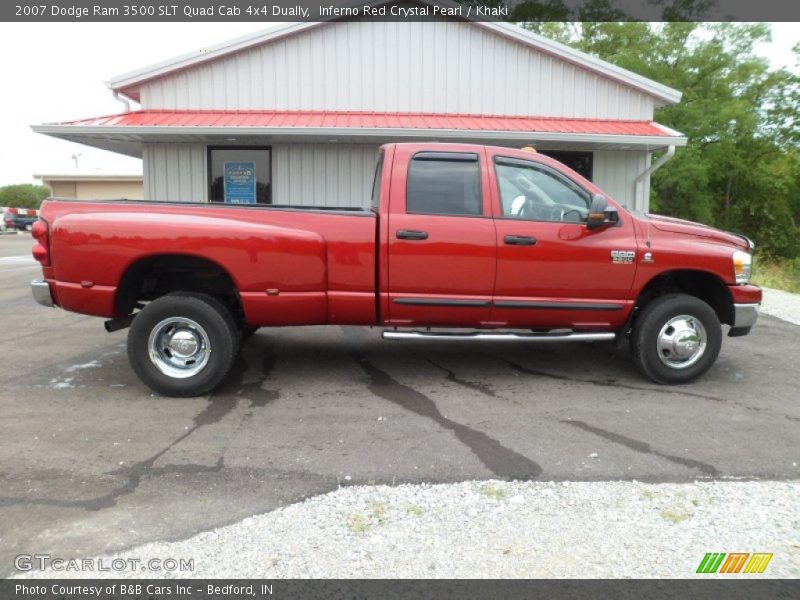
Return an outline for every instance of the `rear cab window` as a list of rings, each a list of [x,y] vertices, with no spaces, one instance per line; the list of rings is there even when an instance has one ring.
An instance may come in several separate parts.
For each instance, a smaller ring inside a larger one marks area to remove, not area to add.
[[[413,214],[479,216],[483,214],[483,204],[481,186],[481,172],[478,154],[466,152],[419,152],[412,157],[408,167],[407,182],[406,213]]]
[[[370,207],[376,211],[380,210],[381,198],[381,192],[382,174],[385,154],[382,150],[379,154],[375,170],[371,196]]]

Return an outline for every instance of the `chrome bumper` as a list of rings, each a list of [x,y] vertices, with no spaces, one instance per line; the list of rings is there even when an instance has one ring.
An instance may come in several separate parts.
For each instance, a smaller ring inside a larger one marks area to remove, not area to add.
[[[756,323],[758,316],[758,304],[734,304],[733,321],[731,324],[731,328],[728,333],[728,337],[735,337],[748,335],[752,327]]]
[[[45,280],[33,280],[30,284],[32,294],[37,303],[49,307],[53,307],[54,303],[49,285]]]
[[[734,321],[732,326],[737,328],[744,327],[751,327],[756,323],[758,316],[758,304],[734,304]]]

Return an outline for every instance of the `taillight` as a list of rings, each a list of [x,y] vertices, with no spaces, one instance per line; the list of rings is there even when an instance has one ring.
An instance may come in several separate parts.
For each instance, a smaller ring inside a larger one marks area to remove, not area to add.
[[[32,250],[33,257],[44,266],[49,266],[50,262],[49,249],[49,239],[47,223],[44,220],[40,219],[33,223],[31,232],[33,237],[37,241]]]

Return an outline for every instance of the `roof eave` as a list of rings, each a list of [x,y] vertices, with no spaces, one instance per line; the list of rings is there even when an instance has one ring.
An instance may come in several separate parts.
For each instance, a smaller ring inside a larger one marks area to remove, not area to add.
[[[683,136],[658,136],[607,134],[492,130],[439,129],[311,127],[230,127],[176,126],[84,126],[51,124],[32,126],[34,132],[57,137],[92,136],[105,136],[110,139],[115,135],[130,140],[131,136],[141,136],[150,137],[183,135],[204,136],[267,136],[288,135],[299,138],[311,136],[355,136],[367,138],[413,138],[509,140],[584,143],[599,143],[628,146],[664,147],[669,145],[686,146],[687,138]]]
[[[144,179],[142,174],[118,175],[91,175],[85,174],[81,175],[59,174],[33,174],[33,178],[37,179],[57,182],[68,181],[81,181],[104,182],[140,182]]]
[[[217,44],[205,51],[201,52],[188,53],[113,77],[104,83],[109,89],[125,93],[138,101],[138,94],[134,92],[128,94],[132,88],[150,80],[209,61],[238,52],[253,46],[270,42],[322,24],[324,22],[305,22],[303,23],[294,23],[255,32]]]

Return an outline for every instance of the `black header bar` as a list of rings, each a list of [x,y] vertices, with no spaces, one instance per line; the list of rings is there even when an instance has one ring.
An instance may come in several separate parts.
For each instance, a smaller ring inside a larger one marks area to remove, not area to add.
[[[348,0],[26,0],[3,0],[0,4],[0,22],[187,22],[196,21],[219,22],[291,22],[351,19],[395,21],[423,21],[445,19],[460,19],[516,22],[555,21],[800,21],[800,2],[792,0],[610,0],[603,2],[592,0],[446,0],[438,2],[431,0],[375,0],[364,2]]]

